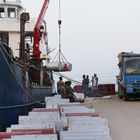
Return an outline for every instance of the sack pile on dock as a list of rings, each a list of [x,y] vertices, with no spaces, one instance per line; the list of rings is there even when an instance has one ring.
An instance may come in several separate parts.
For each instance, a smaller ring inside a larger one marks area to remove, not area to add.
[[[111,136],[110,135],[109,127],[107,119],[100,117],[99,118],[99,114],[95,112],[95,109],[86,107],[83,104],[79,103],[71,103],[70,104],[69,99],[62,99],[61,96],[57,95],[53,97],[47,97],[45,98],[46,104],[46,108],[35,108],[30,112],[29,112],[28,116],[19,116],[19,121],[17,125],[11,125],[10,129],[8,127],[6,132],[0,132],[0,139],[11,140],[112,140]]]

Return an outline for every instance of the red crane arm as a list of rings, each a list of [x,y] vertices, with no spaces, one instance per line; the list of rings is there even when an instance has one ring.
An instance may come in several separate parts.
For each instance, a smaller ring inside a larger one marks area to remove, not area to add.
[[[41,53],[39,48],[40,34],[40,27],[43,20],[44,16],[46,12],[46,10],[48,6],[49,0],[45,0],[42,7],[39,15],[36,23],[34,28],[34,32],[33,37],[34,35],[34,41],[33,54],[33,58],[36,59],[40,59],[40,55]]]

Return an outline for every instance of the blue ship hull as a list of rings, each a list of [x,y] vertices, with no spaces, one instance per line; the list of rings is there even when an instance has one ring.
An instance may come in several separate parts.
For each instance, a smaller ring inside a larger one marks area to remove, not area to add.
[[[26,69],[26,71],[24,71],[26,74],[26,78],[23,75],[23,66],[18,63],[15,62],[17,61],[13,61],[11,53],[9,48],[4,48],[4,46],[2,45],[0,45],[0,131],[5,131],[6,127],[8,127],[12,124],[16,124],[18,121],[18,116],[21,115],[25,115],[34,107],[40,107],[44,106],[44,103],[43,102],[45,98],[45,96],[53,96],[52,88],[50,84],[50,86],[44,85],[46,86],[38,86],[40,85],[34,86],[30,84],[30,80],[29,69]]]

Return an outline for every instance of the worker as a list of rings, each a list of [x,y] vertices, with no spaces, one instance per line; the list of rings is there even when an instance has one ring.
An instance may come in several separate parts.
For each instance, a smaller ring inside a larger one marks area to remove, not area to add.
[[[25,51],[26,61],[28,62],[30,59],[30,46],[27,42],[26,44]]]
[[[64,83],[59,90],[59,94],[60,94],[62,98],[68,98],[66,92],[66,88],[64,87],[66,87],[65,83]]]
[[[58,94],[60,94],[60,90],[62,86],[64,86],[63,78],[61,77],[59,77],[59,81],[57,83],[57,90]]]
[[[66,81],[64,86],[61,86],[60,91],[61,97],[67,99],[71,100],[69,101],[71,102],[75,102],[76,100],[76,96],[73,94],[74,92],[73,88],[71,86],[71,81]]]
[[[94,96],[96,92],[98,87],[98,78],[96,73],[93,74],[95,75],[93,75],[91,80],[92,84],[92,90]]]
[[[71,81],[66,81],[65,84],[65,88],[67,97],[70,99],[70,102],[75,102],[76,100],[76,96],[74,95],[74,91],[72,87],[71,86]]]
[[[88,76],[83,75],[82,86],[83,91],[85,98],[87,95],[89,84],[89,76],[87,75]]]
[[[83,91],[85,98],[86,96],[86,78],[84,74],[82,77],[83,78],[82,81],[82,93]]]
[[[87,89],[89,87],[90,79],[89,81],[89,76],[87,74],[85,81]]]

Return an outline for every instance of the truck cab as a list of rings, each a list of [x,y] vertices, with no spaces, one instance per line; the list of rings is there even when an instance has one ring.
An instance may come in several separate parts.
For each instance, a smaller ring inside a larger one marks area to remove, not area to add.
[[[128,100],[132,98],[140,98],[140,54],[138,54],[131,52],[129,53],[123,52],[118,55],[119,61],[119,65],[118,63],[119,68],[119,72],[120,70],[118,77],[117,75],[118,90],[118,94],[119,98],[121,98],[125,100]]]

